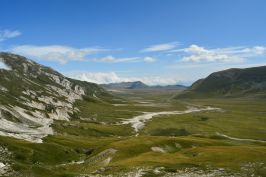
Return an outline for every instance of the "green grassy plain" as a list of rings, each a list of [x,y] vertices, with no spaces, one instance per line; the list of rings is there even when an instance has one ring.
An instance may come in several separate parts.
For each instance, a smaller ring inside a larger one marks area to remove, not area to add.
[[[14,139],[9,137],[0,137],[0,145],[8,148],[12,155],[11,160],[12,168],[18,172],[17,176],[56,177],[68,177],[84,175],[90,176],[98,174],[120,176],[136,169],[141,168],[145,170],[145,176],[163,176],[167,174],[178,174],[178,170],[188,169],[208,172],[217,169],[222,169],[224,175],[237,174],[241,176],[266,176],[266,143],[246,140],[235,140],[217,135],[217,133],[224,134],[231,137],[243,139],[266,140],[266,100],[252,99],[193,99],[181,100],[173,99],[176,91],[140,91],[126,91],[113,93],[118,99],[113,98],[103,101],[96,100],[82,101],[76,103],[80,110],[80,118],[74,118],[70,121],[56,121],[53,125],[56,134],[45,138],[43,144],[36,144]],[[162,115],[154,118],[146,123],[145,127],[140,132],[137,137],[130,125],[117,125],[123,119],[128,119],[146,112],[153,112],[179,110],[184,110],[190,105],[219,107],[224,111],[218,112],[201,112],[179,115]],[[160,173],[155,173],[154,168],[163,167]],[[111,151],[105,153],[106,149]],[[85,163],[74,163],[80,161]]]

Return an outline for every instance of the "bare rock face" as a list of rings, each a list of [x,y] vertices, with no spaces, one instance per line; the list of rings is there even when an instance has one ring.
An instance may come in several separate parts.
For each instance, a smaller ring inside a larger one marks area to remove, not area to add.
[[[9,136],[34,142],[41,143],[43,137],[54,133],[50,126],[54,120],[67,120],[71,119],[71,115],[75,114],[79,109],[74,107],[75,101],[84,99],[82,97],[95,97],[100,98],[104,91],[104,90],[95,84],[71,79],[64,76],[48,67],[43,66],[32,61],[24,57],[8,53],[0,53],[0,61],[5,64],[0,69],[0,132],[0,136]]]

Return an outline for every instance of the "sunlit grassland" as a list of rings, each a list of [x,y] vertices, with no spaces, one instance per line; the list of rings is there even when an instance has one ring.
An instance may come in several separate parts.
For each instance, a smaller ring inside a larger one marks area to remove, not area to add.
[[[266,140],[266,101],[255,99],[198,99],[178,100],[172,98],[177,92],[156,92],[153,96],[152,92],[137,92],[118,94],[119,99],[81,101],[76,103],[80,111],[79,115],[82,119],[74,118],[70,121],[55,121],[53,127],[55,134],[44,138],[44,143],[40,144],[31,143],[7,137],[0,137],[0,145],[8,148],[12,153],[12,167],[24,176],[28,175],[44,177],[49,176],[77,176],[81,174],[90,174],[96,172],[100,174],[116,174],[120,172],[126,172],[138,167],[146,168],[164,167],[166,171],[173,172],[177,170],[194,167],[201,170],[223,168],[227,171],[240,172],[243,166],[250,163],[263,163],[263,166],[255,166],[252,174],[263,176],[266,172],[265,168],[266,158],[266,143],[232,140],[216,135],[220,133],[237,138],[246,138],[258,140]],[[187,106],[209,106],[221,108],[222,112],[201,112],[179,115],[163,115],[150,119],[137,137],[130,125],[119,125],[120,119],[128,119],[146,112],[153,112],[177,110],[185,110]],[[118,151],[111,156],[111,162],[105,167],[99,162],[93,163],[89,160],[107,149],[114,149]],[[165,152],[158,152],[151,149],[155,147],[160,148]],[[70,164],[74,161],[86,161],[80,164]],[[92,149],[92,153],[86,154],[83,150]],[[151,103],[155,105],[145,105],[145,101]],[[103,167],[105,169],[99,172]]]

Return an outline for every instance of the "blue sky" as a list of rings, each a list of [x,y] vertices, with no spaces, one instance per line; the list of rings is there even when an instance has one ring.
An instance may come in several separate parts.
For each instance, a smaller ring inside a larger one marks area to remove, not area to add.
[[[13,52],[26,56],[42,64],[47,65],[71,77],[79,79],[101,83],[140,80],[152,85],[158,84],[162,85],[179,83],[184,84],[189,84],[198,79],[206,76],[212,72],[233,67],[246,67],[266,65],[266,10],[266,1],[262,0],[151,0],[30,0],[1,0],[0,5],[0,50]]]

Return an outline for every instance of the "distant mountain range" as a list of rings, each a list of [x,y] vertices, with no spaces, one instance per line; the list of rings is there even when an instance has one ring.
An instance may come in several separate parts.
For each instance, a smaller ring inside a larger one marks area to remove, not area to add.
[[[101,86],[107,89],[172,89],[183,90],[187,88],[186,86],[180,85],[175,85],[159,86],[149,86],[144,83],[140,81],[137,81],[133,82],[122,82],[118,83],[102,84]]]
[[[180,98],[201,98],[206,97],[204,98],[213,97],[238,97],[249,96],[266,97],[266,66],[260,66],[262,67],[257,67],[242,69],[230,69],[213,73],[204,79],[201,79],[197,81],[190,87],[181,94],[176,97]]]
[[[148,88],[149,86],[140,81],[136,81],[134,82],[125,82],[115,83],[105,84],[101,84],[101,86],[107,89],[139,89]]]

